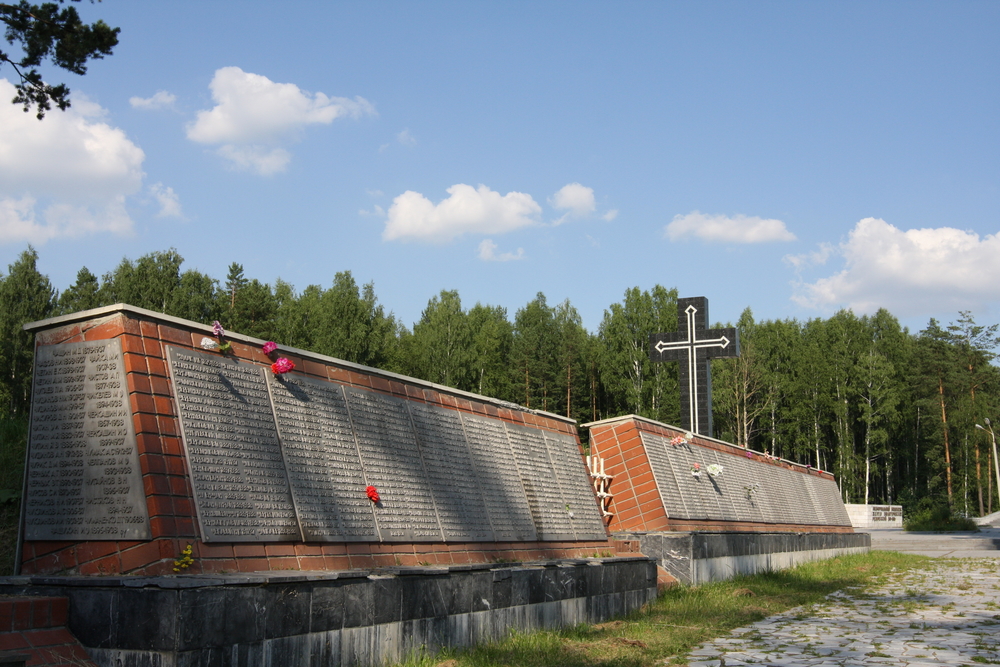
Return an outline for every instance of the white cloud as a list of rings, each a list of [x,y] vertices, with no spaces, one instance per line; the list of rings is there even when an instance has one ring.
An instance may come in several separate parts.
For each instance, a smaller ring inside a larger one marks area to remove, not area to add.
[[[606,221],[610,222],[617,218],[619,211],[616,209],[610,209],[601,217]]]
[[[835,248],[830,243],[821,243],[818,250],[808,253],[794,255],[790,254],[783,257],[783,261],[798,271],[810,266],[824,265],[835,252]]]
[[[176,96],[168,91],[159,90],[151,98],[143,98],[134,96],[129,99],[130,104],[134,109],[149,110],[154,110],[173,107],[176,100]]]
[[[524,252],[523,248],[518,248],[516,253],[512,253],[508,252],[497,255],[495,252],[497,248],[497,244],[490,239],[484,239],[478,246],[478,258],[485,261],[499,261],[501,262],[524,259]]]
[[[14,105],[0,103],[0,243],[27,241],[40,244],[51,239],[101,232],[126,234],[132,231],[132,222],[125,206],[126,199],[142,188],[144,152],[119,129],[100,121],[106,114],[105,110],[81,97],[75,98],[73,107],[64,112],[52,110],[42,122]],[[0,100],[12,98],[16,92],[7,79],[0,79]]]
[[[554,209],[568,211],[552,224],[559,225],[566,221],[570,216],[577,217],[583,217],[595,211],[596,207],[593,189],[577,183],[571,183],[564,186],[549,199],[549,203]]]
[[[1000,235],[987,235],[981,239],[977,233],[948,227],[901,230],[880,219],[867,218],[858,222],[846,242],[840,245],[839,252],[845,259],[845,268],[838,273],[810,284],[800,284],[792,299],[801,305],[816,308],[848,307],[859,312],[871,313],[883,306],[899,316],[929,315],[946,310],[979,309],[1000,299]]]
[[[178,196],[171,187],[166,187],[161,183],[156,183],[149,187],[150,192],[157,201],[160,207],[157,217],[183,217]]]
[[[241,146],[233,145],[225,145],[216,150],[218,154],[230,161],[235,169],[242,171],[252,171],[265,176],[284,171],[292,156],[286,149],[254,145]]]
[[[359,210],[359,215],[367,216],[385,217],[385,210],[379,205],[375,204],[372,211],[363,209]]]
[[[450,196],[436,205],[418,192],[407,191],[395,198],[388,212],[388,217],[382,236],[385,241],[401,239],[435,242],[445,242],[466,233],[485,234],[500,234],[536,224],[541,208],[530,195],[518,191],[502,195],[481,184],[477,188],[464,184],[456,184],[447,189]]]
[[[250,169],[264,175],[284,170],[290,158],[288,152],[278,146],[282,143],[297,140],[306,126],[313,124],[329,124],[338,118],[347,116],[356,117],[375,113],[374,107],[364,98],[331,97],[319,92],[311,94],[290,83],[276,83],[261,75],[245,72],[236,66],[217,69],[210,86],[216,107],[198,112],[196,120],[187,126],[187,137],[193,141],[206,144],[222,144],[218,153],[241,169]]]
[[[415,146],[417,142],[416,138],[412,136],[412,135],[408,129],[404,129],[399,133],[397,135],[397,139],[399,143],[408,146]]]
[[[665,228],[665,235],[672,241],[694,237],[710,242],[739,243],[757,243],[781,241],[792,241],[797,238],[785,227],[784,222],[776,219],[764,219],[755,216],[749,217],[741,214],[731,217],[720,215],[708,215],[695,211],[685,215],[677,215]]]

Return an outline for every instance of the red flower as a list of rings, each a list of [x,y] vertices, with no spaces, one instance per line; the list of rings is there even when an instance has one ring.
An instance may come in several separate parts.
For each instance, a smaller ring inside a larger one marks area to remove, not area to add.
[[[271,365],[272,372],[276,375],[280,375],[288,372],[294,369],[295,365],[288,358],[281,357]]]
[[[366,487],[366,492],[367,496],[371,502],[376,504],[380,502],[380,497],[378,492],[374,486],[370,485]]]

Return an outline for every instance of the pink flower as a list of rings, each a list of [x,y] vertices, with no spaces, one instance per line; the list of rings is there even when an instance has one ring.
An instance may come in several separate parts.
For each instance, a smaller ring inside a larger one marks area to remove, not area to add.
[[[262,347],[262,350],[265,355],[269,355],[273,353],[277,348],[277,344],[271,341],[267,341]]]
[[[225,333],[223,328],[220,322],[216,320],[217,321],[213,321],[213,331],[215,336],[219,337],[223,337]]]
[[[747,458],[753,459],[753,455],[752,452],[748,451],[746,454]]]
[[[692,465],[692,469],[695,470],[700,470],[700,463],[695,463]]]
[[[295,365],[288,358],[281,357],[271,365],[272,372],[276,375],[280,375],[288,372],[294,369]]]
[[[669,445],[676,446],[686,444],[687,440],[682,436],[678,435],[668,441]]]

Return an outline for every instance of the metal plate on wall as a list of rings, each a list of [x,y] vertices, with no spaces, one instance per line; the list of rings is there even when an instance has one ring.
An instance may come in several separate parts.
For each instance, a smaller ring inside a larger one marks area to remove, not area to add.
[[[427,473],[427,482],[433,494],[445,541],[494,541],[494,536],[481,483],[465,439],[461,417],[457,411],[410,401],[408,406]]]
[[[375,515],[382,541],[419,542],[443,541],[443,537],[434,501],[407,408],[404,400],[352,387],[344,387],[348,406],[362,463],[368,483],[376,487],[382,499],[375,509]]]
[[[543,434],[540,430],[512,424],[505,424],[509,440],[527,497],[538,535],[539,540],[570,541],[576,538],[569,514],[571,510],[560,489],[554,468],[549,457]]]
[[[342,386],[330,382],[296,377],[277,378],[270,372],[267,377],[277,427],[294,503],[306,541],[378,541],[379,537],[371,503],[365,494],[366,482]]]
[[[671,519],[745,521],[810,525],[851,525],[835,482],[830,480],[734,455],[728,455],[690,444],[672,446],[664,437],[640,431],[640,435],[650,463],[664,507]],[[712,480],[707,473],[707,465],[714,462],[723,466],[722,474]],[[693,463],[700,463],[702,474],[696,477],[690,474]]]
[[[125,375],[121,342],[117,339],[99,341],[58,344],[38,347],[35,355],[25,508],[25,540],[149,540],[151,536],[148,514]]]
[[[261,367],[211,354],[168,347],[167,353],[198,516],[204,541],[263,542],[298,540],[302,538],[293,503],[271,407],[267,385]]]
[[[532,541],[539,539],[514,457],[508,440],[504,422],[490,418],[461,413],[463,427],[475,470],[487,501],[487,508],[496,539],[500,541]]]
[[[685,496],[681,493],[679,483],[676,477],[676,473],[671,465],[669,448],[674,447],[668,444],[668,440],[658,435],[646,433],[640,431],[640,435],[659,494],[668,518],[684,518],[688,516]]]
[[[595,495],[575,438],[569,435],[545,431],[543,433],[565,504],[569,506],[570,521],[577,540],[605,540],[607,535]]]

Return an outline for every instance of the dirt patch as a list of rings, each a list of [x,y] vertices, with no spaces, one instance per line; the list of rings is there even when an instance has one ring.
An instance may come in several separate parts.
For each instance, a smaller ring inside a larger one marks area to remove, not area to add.
[[[616,637],[611,640],[614,644],[615,643],[644,649],[649,647],[646,643],[639,640],[630,639],[622,637]]]
[[[599,631],[612,630],[620,629],[624,624],[624,621],[618,620],[594,625],[594,629]]]

